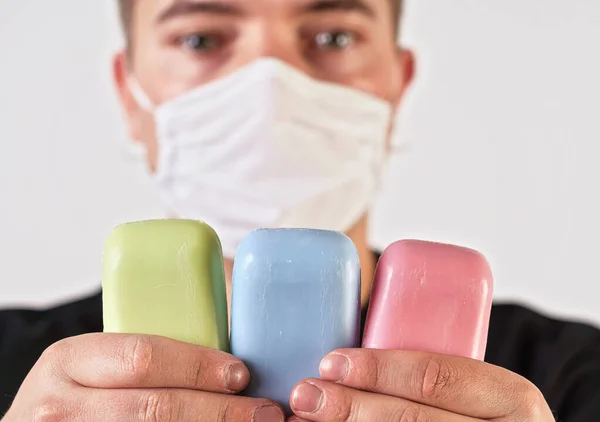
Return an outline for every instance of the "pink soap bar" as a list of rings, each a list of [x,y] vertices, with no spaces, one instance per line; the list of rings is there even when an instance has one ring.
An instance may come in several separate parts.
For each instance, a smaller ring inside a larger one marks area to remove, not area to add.
[[[465,357],[484,360],[492,302],[493,280],[488,262],[481,254],[471,249],[435,243],[409,240],[395,243],[388,247],[378,263],[363,339],[363,348],[394,350],[413,350]]]

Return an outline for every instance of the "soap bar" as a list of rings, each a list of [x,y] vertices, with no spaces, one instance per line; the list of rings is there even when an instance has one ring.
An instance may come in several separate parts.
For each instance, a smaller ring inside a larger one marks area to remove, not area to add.
[[[124,224],[114,229],[106,242],[103,257],[103,315],[105,332],[158,335],[189,343],[225,351],[229,351],[227,305],[223,259],[219,240],[213,229],[203,222],[186,220],[156,220]]]
[[[268,398],[278,402],[290,415],[289,396],[294,386],[303,379],[319,376],[319,363],[329,352],[341,348],[355,348],[360,346],[360,265],[357,251],[351,240],[342,233],[329,231],[302,229],[263,229],[251,233],[239,246],[236,256],[233,274],[231,324],[231,343],[232,353],[246,363],[251,373],[251,382],[243,394],[253,397]]]
[[[471,249],[435,243],[409,240],[395,243],[388,247],[378,263],[366,323],[362,347],[378,349],[422,351],[484,360],[492,301],[493,281],[491,271],[487,261],[481,254]]]

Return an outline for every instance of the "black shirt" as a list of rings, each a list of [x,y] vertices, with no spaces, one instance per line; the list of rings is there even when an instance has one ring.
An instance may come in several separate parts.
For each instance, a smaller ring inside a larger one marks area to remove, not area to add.
[[[492,311],[486,361],[518,373],[536,384],[545,396],[558,421],[571,422],[600,422],[600,331],[588,325],[549,318],[517,305],[507,304],[496,304]],[[24,378],[45,349],[58,340],[87,333],[102,331],[102,299],[99,293],[88,298],[51,309],[41,311],[25,310],[12,310],[0,311],[0,416],[5,413]]]

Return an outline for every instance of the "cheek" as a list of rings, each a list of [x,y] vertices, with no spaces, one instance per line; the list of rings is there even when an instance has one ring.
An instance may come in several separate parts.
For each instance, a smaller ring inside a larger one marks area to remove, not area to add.
[[[354,76],[352,81],[348,81],[348,84],[358,89],[371,94],[394,104],[397,89],[397,79],[394,73],[394,67],[393,63],[389,63],[385,60],[381,60],[375,62],[371,65],[363,70],[360,74]]]
[[[139,82],[155,104],[160,104],[170,100],[194,88],[199,82],[199,71],[198,60],[176,48],[162,43],[150,30],[144,43],[138,43],[138,47],[135,51],[135,64],[134,73]]]
[[[138,63],[136,70],[137,76],[139,81],[156,104],[160,104],[170,100],[194,88],[198,84],[198,80],[197,70],[190,64],[174,51],[158,46],[153,46]]]

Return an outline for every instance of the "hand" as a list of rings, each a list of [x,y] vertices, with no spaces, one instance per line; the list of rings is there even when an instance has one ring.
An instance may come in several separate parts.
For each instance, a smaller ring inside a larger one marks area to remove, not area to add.
[[[249,380],[249,372],[239,359],[225,353],[159,337],[109,334],[93,334],[63,340],[47,349],[26,378],[3,422],[40,421],[182,421],[229,421],[284,422],[283,411],[271,401],[236,396],[232,395],[245,388]]]
[[[320,371],[322,380],[306,380],[295,387],[290,397],[292,410],[301,418],[293,417],[290,421],[308,421],[347,422],[363,421],[376,422],[403,421],[452,422],[499,421],[555,422],[553,415],[539,390],[527,380],[504,369],[481,362],[469,359],[415,352],[358,349],[335,351],[322,361]]]

